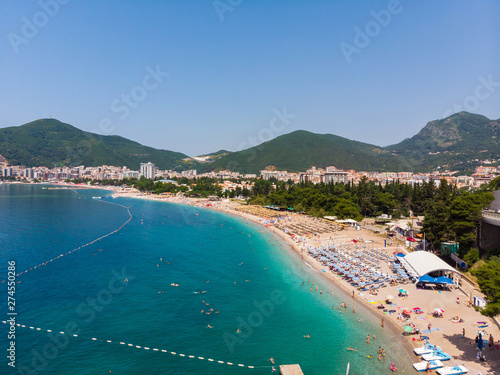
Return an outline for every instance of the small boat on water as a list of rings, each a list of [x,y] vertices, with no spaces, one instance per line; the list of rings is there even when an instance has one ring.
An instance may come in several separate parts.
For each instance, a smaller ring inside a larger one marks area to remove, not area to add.
[[[458,375],[465,374],[469,371],[463,366],[458,366],[450,367],[452,366],[449,366],[439,369],[436,370],[439,375]]]
[[[448,354],[438,350],[437,350],[433,352],[434,353],[423,355],[422,358],[426,361],[430,361],[437,360],[444,361],[452,359],[450,358],[452,357]]]
[[[103,198],[100,196],[96,196],[98,197],[92,197],[92,199],[98,199],[99,200]]]
[[[427,367],[429,363],[429,369],[432,370],[437,369],[443,367],[443,363],[441,361],[437,360],[435,361],[424,361],[412,364],[414,365],[412,366],[416,369],[415,370],[420,372],[422,371],[426,371],[428,367]]]

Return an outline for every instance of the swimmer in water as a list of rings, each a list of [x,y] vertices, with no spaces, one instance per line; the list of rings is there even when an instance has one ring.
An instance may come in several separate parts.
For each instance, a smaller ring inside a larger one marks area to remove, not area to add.
[[[358,350],[351,347],[347,348],[347,350],[352,351],[353,351],[357,352]]]
[[[304,338],[310,338],[310,334],[306,335],[304,335]]]

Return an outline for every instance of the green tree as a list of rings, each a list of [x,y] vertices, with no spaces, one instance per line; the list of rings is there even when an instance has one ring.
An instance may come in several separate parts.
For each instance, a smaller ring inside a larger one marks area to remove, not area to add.
[[[488,186],[489,186],[490,189],[495,190],[500,190],[500,177],[497,177],[491,181]]]
[[[481,311],[482,314],[486,316],[492,317],[500,314],[500,263],[490,260],[476,270],[471,273],[477,277],[477,281],[482,291],[487,298],[487,303],[486,308]]]
[[[480,254],[477,248],[471,248],[464,257],[463,259],[469,266],[469,267],[473,265],[480,259]]]

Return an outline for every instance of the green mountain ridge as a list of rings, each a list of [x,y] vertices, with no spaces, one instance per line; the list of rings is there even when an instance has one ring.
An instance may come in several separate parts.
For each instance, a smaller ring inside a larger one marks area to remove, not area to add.
[[[298,130],[288,134],[282,135],[260,145],[224,156],[207,167],[213,169],[222,169],[237,170],[243,173],[256,173],[269,165],[273,165],[278,169],[293,172],[305,171],[312,166],[323,167],[334,165],[338,168],[362,170],[370,170],[396,168],[397,160],[380,147],[356,141],[330,134],[317,134],[302,130]]]
[[[473,159],[497,159],[500,155],[500,120],[491,120],[484,116],[465,112],[460,112],[443,119],[431,121],[416,135],[397,144],[385,148],[395,155],[408,161],[409,165],[421,165],[429,169],[445,164],[461,169],[461,165]]]
[[[474,165],[471,160],[499,159],[500,153],[500,120],[491,120],[481,115],[461,112],[443,119],[430,121],[414,136],[394,145],[383,147],[356,141],[330,134],[317,134],[302,130],[282,135],[260,145],[236,152],[222,150],[212,153],[214,161],[200,163],[182,153],[148,147],[119,136],[104,136],[86,132],[54,119],[42,119],[20,126],[0,129],[0,153],[13,165],[19,164],[29,166],[81,165],[90,166],[106,165],[127,166],[132,169],[138,169],[141,162],[153,162],[161,169],[197,169],[200,173],[227,169],[244,173],[257,173],[270,164],[278,169],[293,172],[305,171],[312,166],[321,167],[333,166],[343,169],[354,169],[360,171],[423,172],[442,167],[452,170],[470,170]]]
[[[0,154],[13,165],[24,165],[28,167],[39,166],[45,166],[50,167],[66,165],[75,166],[79,165],[92,166],[106,165],[127,166],[132,169],[138,169],[141,162],[153,162],[161,169],[183,168],[187,163],[182,161],[188,156],[182,153],[148,147],[122,137],[113,135],[105,136],[83,131],[70,125],[54,119],[40,119],[21,126],[0,129]]]

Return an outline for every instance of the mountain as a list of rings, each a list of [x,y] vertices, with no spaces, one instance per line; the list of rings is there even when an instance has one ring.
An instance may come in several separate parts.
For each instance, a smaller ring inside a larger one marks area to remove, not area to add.
[[[484,160],[489,159],[498,159],[500,152],[500,120],[491,120],[484,116],[464,112],[460,112],[446,118],[429,122],[418,134],[395,145],[386,147],[386,150],[412,165],[424,167],[428,169],[434,169],[439,166],[444,166],[448,169],[467,169],[466,163],[474,159]]]
[[[338,168],[362,170],[386,170],[392,168],[396,168],[397,160],[380,147],[329,134],[317,134],[301,130],[280,136],[262,144],[248,149],[226,155],[204,168],[215,169],[224,169],[237,170],[243,173],[256,173],[269,165],[274,165],[277,169],[297,172],[308,170],[311,166],[322,167],[334,165]]]
[[[237,152],[222,150],[193,159],[182,153],[155,149],[118,136],[103,136],[83,131],[54,119],[42,119],[20,126],[0,129],[0,152],[11,165],[21,164],[26,166],[83,165],[89,166],[106,165],[127,166],[132,169],[138,169],[141,162],[151,161],[161,169],[197,169],[199,173],[226,169],[243,173],[257,173],[268,165],[272,165],[279,169],[293,172],[304,171],[313,166],[320,167],[333,166],[343,169],[353,169],[361,171],[423,172],[439,168],[453,170],[470,170],[482,160],[500,158],[500,120],[491,120],[482,115],[460,112],[444,119],[429,122],[418,134],[397,144],[386,147],[382,147],[356,141],[330,134],[317,134],[302,130],[283,135],[257,146]]]
[[[138,170],[141,162],[154,162],[160,169],[189,168],[198,164],[192,161],[186,162],[182,160],[189,157],[182,153],[151,148],[119,136],[105,136],[83,131],[70,125],[54,119],[40,119],[21,126],[0,129],[0,153],[11,165],[42,166],[52,167],[56,165],[78,165],[93,166],[104,165],[127,166],[132,169]]]

